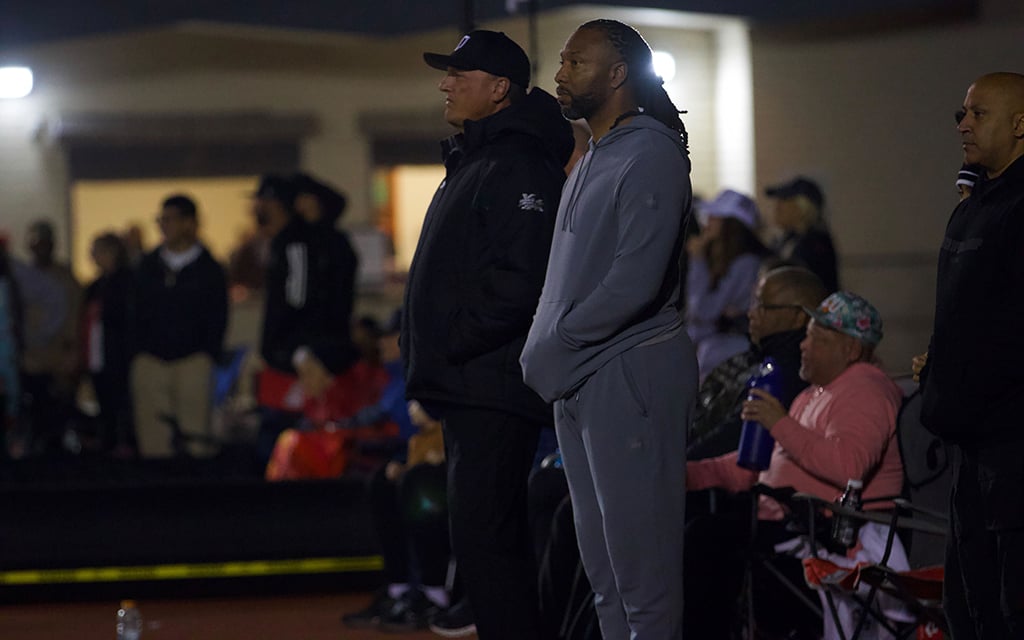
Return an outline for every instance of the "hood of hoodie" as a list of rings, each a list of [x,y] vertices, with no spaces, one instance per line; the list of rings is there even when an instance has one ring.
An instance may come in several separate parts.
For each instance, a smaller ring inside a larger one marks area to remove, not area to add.
[[[569,193],[564,193],[563,197],[568,199],[568,214],[563,221],[563,230],[574,228],[576,213],[576,203],[580,191],[586,183],[590,168],[595,156],[600,150],[624,141],[631,135],[644,130],[652,132],[664,137],[677,147],[682,155],[688,159],[689,152],[679,133],[652,117],[645,114],[640,114],[610,130],[596,142],[591,137],[588,153],[577,163],[575,180],[570,180],[571,186]]]
[[[613,144],[615,140],[638,129],[647,129],[668,137],[673,143],[677,145],[684,156],[690,156],[678,131],[671,129],[660,121],[646,114],[640,114],[625,122],[620,124],[603,135],[597,142],[591,141],[595,146],[603,146],[607,144]]]
[[[622,123],[610,130],[597,142],[591,141],[592,148],[598,148],[613,144],[618,140],[636,130],[646,129],[666,137],[676,145],[684,156],[689,155],[678,131],[671,129],[652,116],[642,113]]]
[[[500,142],[502,138],[528,135],[561,165],[565,165],[569,160],[575,144],[571,126],[567,120],[563,117],[557,100],[544,90],[535,87],[518,103],[478,121],[467,121],[462,136],[462,146],[466,153],[486,143]]]

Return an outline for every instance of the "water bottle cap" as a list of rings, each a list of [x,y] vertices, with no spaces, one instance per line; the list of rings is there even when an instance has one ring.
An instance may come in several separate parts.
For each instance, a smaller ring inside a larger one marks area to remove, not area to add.
[[[126,599],[121,601],[120,606],[123,609],[136,608],[136,600]]]
[[[858,479],[850,479],[847,484],[848,488],[861,489],[863,488],[863,481]]]

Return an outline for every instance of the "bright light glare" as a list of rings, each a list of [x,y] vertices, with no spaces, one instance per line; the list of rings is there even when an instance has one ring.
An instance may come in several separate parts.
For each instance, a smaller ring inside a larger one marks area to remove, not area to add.
[[[32,91],[33,85],[33,75],[31,69],[24,67],[8,66],[10,67],[0,67],[0,98],[21,98],[27,96]]]
[[[676,73],[676,64],[674,58],[670,53],[663,51],[654,51],[652,55],[652,60],[655,73],[661,77],[664,82],[670,82],[674,77]]]

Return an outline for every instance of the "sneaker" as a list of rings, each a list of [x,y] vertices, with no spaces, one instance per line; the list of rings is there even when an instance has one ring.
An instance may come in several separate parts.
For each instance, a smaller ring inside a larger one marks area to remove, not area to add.
[[[379,629],[388,632],[407,632],[426,629],[430,618],[439,612],[439,608],[419,589],[410,589],[398,599],[392,607],[380,619]]]
[[[476,627],[472,611],[467,599],[463,598],[458,603],[434,616],[430,622],[429,629],[434,633],[443,637],[452,638],[467,637],[476,633]]]
[[[359,611],[342,615],[341,619],[343,624],[351,628],[364,629],[377,627],[380,623],[383,616],[391,610],[398,601],[390,597],[386,587],[378,591],[371,603],[364,609]]]

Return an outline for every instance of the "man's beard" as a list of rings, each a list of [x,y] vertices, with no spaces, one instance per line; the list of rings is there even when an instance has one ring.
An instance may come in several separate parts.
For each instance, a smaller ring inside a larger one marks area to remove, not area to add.
[[[569,104],[561,107],[563,116],[569,120],[588,119],[596,113],[603,105],[602,97],[593,92],[577,95],[570,95],[571,101]]]

